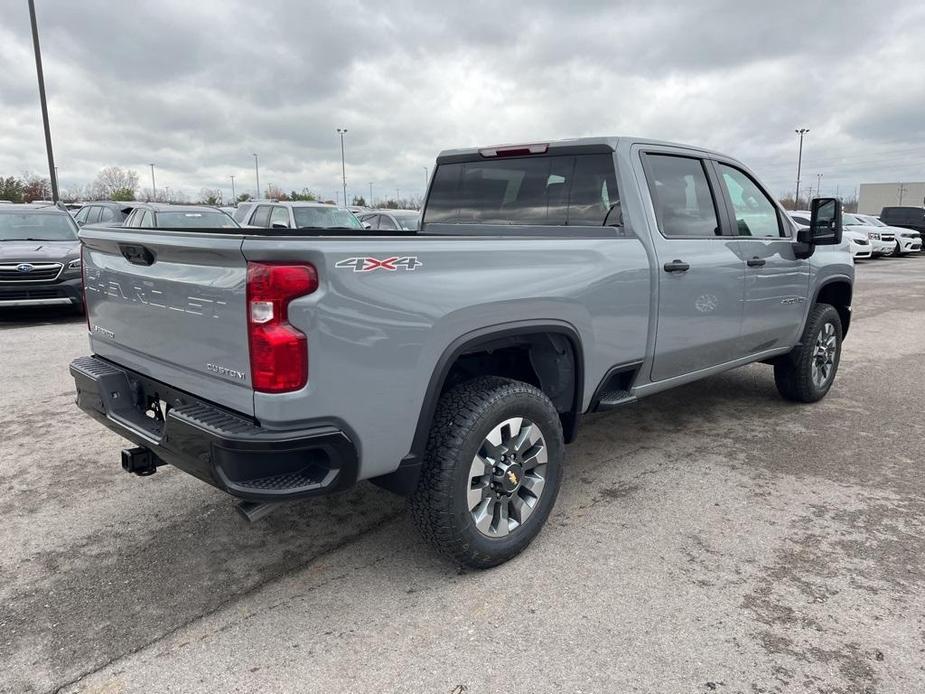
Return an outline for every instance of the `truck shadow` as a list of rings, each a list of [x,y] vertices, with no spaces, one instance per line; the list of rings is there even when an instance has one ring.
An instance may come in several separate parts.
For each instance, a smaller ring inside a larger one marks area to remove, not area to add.
[[[33,662],[42,663],[35,672],[18,671],[16,688],[48,688],[61,684],[219,608],[273,580],[308,566],[310,571],[323,571],[327,554],[403,515],[405,501],[367,483],[335,496],[291,504],[250,526],[238,516],[229,497],[175,471],[167,471],[138,484],[165,484],[177,497],[168,507],[158,505],[164,494],[148,495],[139,489],[130,503],[116,507],[122,518],[111,514],[88,535],[67,547],[37,552],[26,559],[33,571],[39,565],[41,578],[0,605],[0,623],[16,629],[17,639],[0,643],[0,663]],[[568,477],[573,485],[597,466],[615,464],[634,447],[663,445],[667,436],[688,432],[711,432],[720,438],[733,435],[737,412],[780,412],[782,405],[766,367],[755,367],[720,376],[652,398],[619,411],[588,417],[578,442],[569,447]],[[401,544],[409,549],[401,560],[420,582],[443,581],[451,567],[434,561],[427,546],[417,542]],[[111,480],[112,473],[95,473],[85,465],[81,474],[101,477],[83,482],[110,486],[113,495],[135,488]]]

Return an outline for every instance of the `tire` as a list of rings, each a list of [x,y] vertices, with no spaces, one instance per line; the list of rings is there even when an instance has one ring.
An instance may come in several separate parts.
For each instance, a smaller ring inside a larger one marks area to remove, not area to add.
[[[900,257],[903,255],[902,254],[899,241],[897,241],[894,249],[892,253],[890,254],[894,257]]]
[[[422,536],[441,554],[466,567],[484,569],[506,562],[524,550],[539,533],[554,505],[560,485],[564,455],[563,433],[558,413],[548,397],[532,385],[500,377],[481,377],[456,386],[441,397],[434,418],[419,482],[409,501],[411,515]]]
[[[814,305],[811,309],[798,347],[775,363],[774,370],[775,382],[778,390],[784,398],[793,401],[807,403],[816,402],[825,396],[833,384],[840,360],[842,341],[842,327],[839,314],[832,305],[819,303]]]

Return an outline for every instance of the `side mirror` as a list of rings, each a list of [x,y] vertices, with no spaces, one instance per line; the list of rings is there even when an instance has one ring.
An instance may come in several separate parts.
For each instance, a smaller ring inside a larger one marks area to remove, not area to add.
[[[839,245],[842,241],[842,206],[840,200],[833,198],[817,198],[812,200],[811,207],[811,223],[807,232],[809,237],[807,242],[816,245]]]
[[[362,225],[365,230],[368,230],[372,228],[372,227],[371,223],[367,222],[363,222]]]

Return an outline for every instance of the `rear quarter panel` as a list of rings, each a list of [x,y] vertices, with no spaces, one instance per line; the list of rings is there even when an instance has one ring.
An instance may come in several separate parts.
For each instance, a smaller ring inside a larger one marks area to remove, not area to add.
[[[650,302],[650,270],[645,249],[636,237],[621,237],[617,229],[609,238],[570,238],[435,236],[340,238],[248,237],[241,248],[248,261],[305,261],[314,264],[319,273],[320,289],[290,304],[290,322],[309,336],[309,383],[304,390],[284,395],[255,394],[255,416],[266,426],[291,426],[323,419],[343,426],[360,447],[361,479],[391,472],[410,449],[428,383],[441,355],[455,339],[475,331],[520,321],[537,320],[570,325],[582,338],[584,410],[601,378],[613,364],[644,358]],[[396,257],[416,258],[417,268],[358,272],[352,258],[389,258]]]

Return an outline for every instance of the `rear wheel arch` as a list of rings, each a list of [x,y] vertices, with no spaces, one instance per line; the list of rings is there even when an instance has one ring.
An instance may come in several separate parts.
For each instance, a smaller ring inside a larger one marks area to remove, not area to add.
[[[494,326],[465,334],[448,345],[437,361],[425,392],[410,451],[394,472],[370,480],[380,486],[403,495],[409,494],[416,488],[432,425],[441,395],[449,389],[468,379],[483,376],[500,376],[523,381],[536,386],[549,396],[559,413],[566,444],[575,439],[581,416],[583,394],[584,364],[581,340],[578,331],[568,322],[524,321]],[[493,354],[514,349],[529,350],[529,373],[524,363],[519,365],[521,373],[495,369],[480,372],[472,371],[480,355]],[[571,376],[566,387],[562,382],[564,365]],[[471,370],[466,374],[464,366]]]

